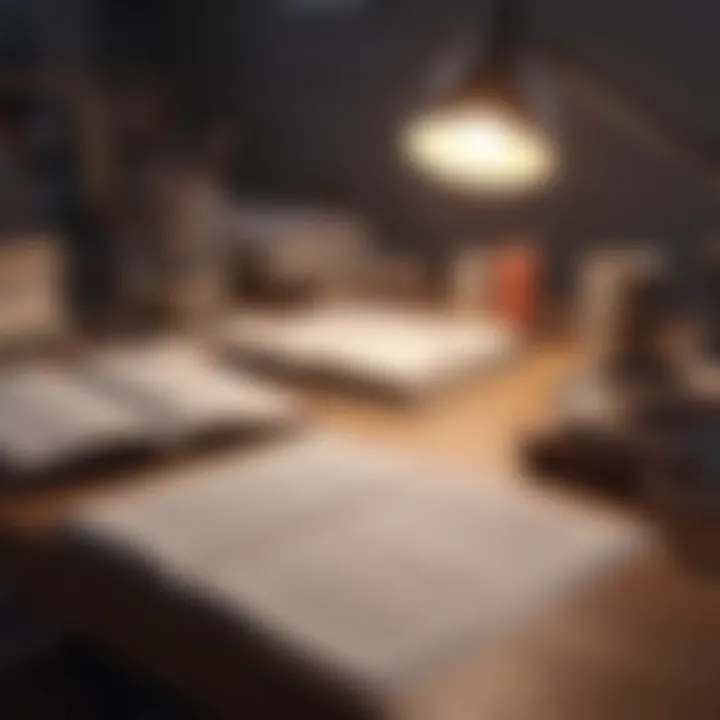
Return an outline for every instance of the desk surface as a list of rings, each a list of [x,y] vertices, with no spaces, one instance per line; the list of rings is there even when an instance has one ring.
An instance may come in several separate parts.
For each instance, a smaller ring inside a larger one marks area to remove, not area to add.
[[[381,447],[424,455],[459,469],[479,471],[478,475],[499,482],[512,482],[520,476],[516,449],[525,429],[548,421],[552,415],[552,398],[557,383],[571,365],[575,352],[566,344],[537,348],[526,356],[512,361],[505,367],[471,380],[418,405],[398,406],[338,392],[315,389],[291,389],[305,415],[314,424]],[[202,457],[177,457],[158,461],[152,468],[80,484],[57,486],[45,484],[40,488],[0,493],[0,530],[33,529],[51,523],[84,499],[121,491],[126,487],[149,482],[167,482],[173,467],[204,462]]]
[[[562,614],[529,637],[497,654],[489,666],[468,666],[466,674],[443,680],[408,699],[398,716],[415,720],[447,718],[448,701],[473,704],[474,717],[486,716],[509,720],[669,720],[679,717],[714,720],[720,717],[720,693],[717,687],[717,669],[720,665],[720,585],[687,576],[659,556],[584,602],[577,612]],[[554,389],[577,355],[571,347],[558,345],[541,347],[492,376],[482,378],[417,408],[393,408],[330,392],[296,391],[299,401],[314,422],[377,445],[422,454],[455,467],[482,470],[477,476],[492,482],[520,482],[516,446],[526,428],[551,421]],[[1,498],[0,521],[4,530],[45,527],[71,507],[91,496],[115,492],[135,483],[170,481],[166,463],[130,479]],[[567,497],[584,512],[616,512],[582,497]],[[203,460],[174,459],[179,467]]]

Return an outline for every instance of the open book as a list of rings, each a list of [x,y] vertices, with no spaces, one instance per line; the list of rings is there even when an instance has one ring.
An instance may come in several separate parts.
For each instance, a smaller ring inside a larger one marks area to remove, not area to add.
[[[328,379],[384,390],[402,397],[416,397],[475,371],[481,371],[507,360],[520,346],[519,336],[500,321],[441,317],[433,314],[372,305],[337,303],[311,308],[284,316],[244,317],[234,322],[226,331],[224,338],[230,353],[278,367],[320,374]]]
[[[491,659],[494,649],[591,584],[645,552],[650,541],[642,529],[630,523],[578,511],[520,486],[485,483],[417,458],[395,455],[328,435],[312,434],[252,454],[220,459],[204,466],[200,483],[197,469],[173,474],[173,480],[132,490],[82,506],[66,528],[63,574],[74,581],[50,590],[56,595],[65,593],[80,619],[94,617],[93,632],[118,639],[125,652],[179,682],[188,693],[187,677],[213,701],[230,702],[218,715],[238,717],[247,702],[247,689],[266,671],[271,681],[301,682],[309,676],[325,679],[312,692],[358,689],[384,706],[415,696],[426,682]],[[117,632],[118,627],[129,627],[141,612],[149,636]],[[420,717],[378,712],[367,717]],[[148,649],[163,643],[164,653],[152,656]],[[256,717],[286,717],[283,713],[257,712]],[[298,674],[278,674],[281,668],[297,668]],[[338,717],[362,717],[350,708]],[[248,678],[237,667],[257,670]],[[129,612],[123,598],[133,598]],[[442,712],[422,717],[446,718]],[[198,687],[209,676],[213,684]]]
[[[289,424],[294,420],[295,414],[288,399],[279,391],[256,377],[227,368],[200,350],[182,342],[157,342],[144,345],[102,352],[83,363],[80,369],[87,381],[100,391],[130,405],[151,423],[158,433],[182,439],[207,432],[250,429]]]
[[[154,347],[106,351],[69,369],[39,364],[0,371],[0,464],[19,474],[46,473],[62,467],[128,451],[153,449],[218,432],[264,431],[284,428],[296,420],[295,412],[285,397],[273,388],[258,385],[254,378],[226,371],[200,352],[184,348],[181,344]]]
[[[152,429],[144,416],[129,404],[120,403],[95,391],[73,372],[63,371],[50,366],[36,364],[20,368],[4,370],[0,375],[0,463],[11,473],[27,474],[40,473],[97,458],[109,453],[146,448],[153,443]]]

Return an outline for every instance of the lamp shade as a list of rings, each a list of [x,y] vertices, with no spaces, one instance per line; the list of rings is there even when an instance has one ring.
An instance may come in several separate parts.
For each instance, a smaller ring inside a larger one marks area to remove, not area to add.
[[[403,128],[402,147],[405,158],[414,169],[433,178],[449,188],[464,191],[477,191],[486,194],[503,194],[525,192],[548,184],[555,177],[558,167],[558,154],[554,143],[537,128],[519,116],[508,111],[503,105],[488,98],[479,97],[474,101],[460,106],[436,110],[413,119]]]
[[[472,70],[466,84],[437,106],[426,108],[403,124],[400,140],[401,152],[410,168],[453,190],[493,195],[503,195],[525,193],[548,186],[559,170],[559,152],[551,136],[544,128],[536,106],[537,94],[528,83],[527,64],[520,64],[520,52],[517,9],[509,0],[496,0],[490,20],[490,41],[488,51],[479,58]]]

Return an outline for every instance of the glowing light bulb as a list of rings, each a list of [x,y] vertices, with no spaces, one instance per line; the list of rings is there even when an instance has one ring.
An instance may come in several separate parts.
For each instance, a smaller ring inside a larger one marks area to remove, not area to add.
[[[480,103],[423,116],[409,123],[404,132],[403,150],[408,161],[418,171],[431,175],[456,189],[500,194],[527,191],[547,184],[557,172],[557,154],[554,145],[531,127],[497,106]]]

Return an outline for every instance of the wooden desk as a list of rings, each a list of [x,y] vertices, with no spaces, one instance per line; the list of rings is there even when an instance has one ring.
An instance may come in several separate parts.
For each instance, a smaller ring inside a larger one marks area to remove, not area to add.
[[[387,449],[422,455],[455,468],[477,470],[480,477],[495,482],[518,482],[520,471],[516,449],[526,429],[551,419],[555,386],[574,360],[575,350],[565,344],[541,347],[501,368],[464,383],[421,404],[408,406],[393,405],[336,391],[289,388],[311,423]],[[173,468],[202,463],[203,457],[178,457],[159,460],[151,467],[140,471],[73,485],[46,486],[33,490],[0,493],[0,530],[36,530],[52,524],[73,507],[89,498],[121,491],[126,487],[151,482],[167,482]]]
[[[716,720],[720,715],[720,694],[717,687],[717,669],[720,665],[720,588],[685,575],[659,556],[650,558],[606,587],[582,599],[573,610],[561,613],[519,641],[499,650],[491,663],[469,664],[464,672],[438,681],[412,697],[397,715],[405,720],[453,720],[457,717],[489,717],[508,720],[671,720],[680,717],[696,720]],[[481,470],[478,477],[491,482],[520,482],[515,447],[525,427],[552,420],[553,387],[572,364],[576,352],[567,346],[545,346],[493,376],[484,377],[416,409],[391,408],[321,391],[297,391],[297,396],[311,418],[319,424],[397,451],[419,453],[452,466]],[[1,500],[0,514],[3,530],[46,528],[72,506],[90,496],[112,492],[138,482],[168,482],[167,475],[157,467],[144,476],[110,484],[44,492]],[[579,496],[567,499],[584,512],[614,512]],[[471,707],[472,714],[448,715],[453,706]],[[178,466],[201,461],[176,458]]]

